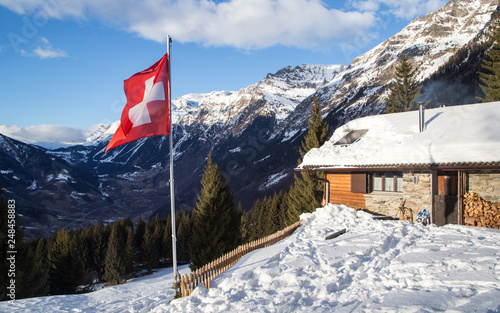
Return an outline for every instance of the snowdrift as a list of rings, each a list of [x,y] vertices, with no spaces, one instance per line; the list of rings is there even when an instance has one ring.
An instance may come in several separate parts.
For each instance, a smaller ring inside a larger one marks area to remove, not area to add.
[[[367,213],[343,206],[327,205],[313,213],[302,215],[303,225],[288,238],[272,246],[249,253],[237,262],[234,266],[214,280],[210,291],[199,286],[190,297],[173,300],[171,269],[161,270],[151,276],[133,280],[125,285],[106,288],[89,294],[48,297],[20,300],[10,304],[5,302],[0,304],[0,311],[33,312],[392,312],[496,312],[500,311],[500,230],[448,225],[443,227],[425,226],[398,221],[377,220]],[[330,240],[324,240],[329,234],[345,228],[347,233]],[[181,272],[187,273],[189,268],[184,267]]]

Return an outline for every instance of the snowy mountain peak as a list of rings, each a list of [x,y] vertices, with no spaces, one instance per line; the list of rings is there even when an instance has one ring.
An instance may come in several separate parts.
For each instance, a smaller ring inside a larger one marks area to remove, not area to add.
[[[84,145],[97,145],[105,141],[109,141],[110,139],[116,131],[120,124],[120,121],[116,121],[109,125],[105,124],[99,124],[96,128],[85,140]]]
[[[345,67],[341,65],[302,65],[294,67],[288,66],[273,74],[269,74],[262,80],[253,85],[243,88],[238,91],[218,91],[202,94],[188,94],[174,100],[175,109],[174,113],[174,123],[184,125],[202,124],[209,127],[215,124],[228,127],[234,126],[237,121],[239,126],[247,124],[243,120],[260,115],[273,116],[280,120],[285,119],[301,101],[312,94],[318,89],[328,84],[335,75]],[[246,117],[240,114],[247,112]]]
[[[316,88],[323,86],[333,78],[335,74],[341,71],[346,66],[340,65],[327,65],[308,64],[304,64],[294,67],[289,66],[279,70],[274,74],[268,74],[264,80],[265,81],[285,82],[292,86],[305,88],[309,87]]]
[[[442,65],[460,48],[474,38],[488,22],[500,3],[498,0],[473,0],[459,1],[453,0],[439,10],[415,19],[398,33],[366,53],[353,60],[349,69],[370,69],[373,74],[385,74],[384,71],[392,66],[402,54],[406,54],[419,69],[421,79],[429,77],[438,67]],[[384,82],[388,79],[390,75],[384,75]]]

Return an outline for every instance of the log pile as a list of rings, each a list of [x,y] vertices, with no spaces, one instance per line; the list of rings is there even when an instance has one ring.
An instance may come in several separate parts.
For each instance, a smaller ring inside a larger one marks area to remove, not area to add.
[[[464,219],[465,225],[492,228],[500,229],[500,203],[494,204],[488,201],[483,200],[477,193],[468,193],[464,195]]]

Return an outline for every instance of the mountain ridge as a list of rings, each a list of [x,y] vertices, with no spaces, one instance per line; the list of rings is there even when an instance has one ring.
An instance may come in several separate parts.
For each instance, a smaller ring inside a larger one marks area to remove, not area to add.
[[[263,197],[290,185],[293,179],[293,171],[299,157],[298,148],[306,130],[309,111],[314,98],[318,98],[325,120],[330,124],[330,131],[350,120],[363,116],[382,113],[388,86],[398,59],[403,54],[407,54],[410,61],[421,70],[419,78],[426,96],[434,101],[429,105],[456,104],[434,84],[454,84],[453,75],[435,76],[454,57],[462,61],[462,50],[472,49],[471,42],[484,40],[484,33],[492,16],[498,15],[498,0],[451,1],[441,9],[414,20],[398,33],[352,61],[350,65],[311,65],[289,66],[265,77],[256,83],[236,91],[216,91],[204,94],[187,94],[172,101],[175,108],[173,126],[176,201],[180,210],[190,209],[195,205],[206,157],[210,153],[228,181],[235,195],[235,201],[248,210],[255,199]],[[116,219],[127,215],[147,217],[155,213],[166,214],[169,204],[168,137],[144,138],[116,148],[104,155],[104,149],[118,122],[107,127],[101,127],[82,145],[50,150],[36,150],[88,173],[97,180],[97,189],[92,191],[99,200],[94,204],[103,208],[100,214],[84,212],[79,217],[72,215],[74,220],[82,219],[80,224],[91,223],[103,218]],[[28,180],[14,195],[27,198],[49,186],[27,189],[33,182]],[[475,88],[471,88],[462,99],[474,99]],[[50,207],[43,206],[37,209],[50,211]],[[9,171],[2,161],[2,171]],[[11,185],[8,190],[15,191]]]

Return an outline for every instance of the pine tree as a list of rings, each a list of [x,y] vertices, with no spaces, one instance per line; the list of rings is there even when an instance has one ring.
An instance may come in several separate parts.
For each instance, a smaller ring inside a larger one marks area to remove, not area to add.
[[[399,66],[396,67],[395,80],[389,87],[390,93],[386,99],[386,113],[392,113],[416,110],[418,108],[416,101],[421,89],[416,79],[417,74],[417,70],[412,67],[406,55],[402,55]]]
[[[287,189],[282,189],[279,193],[275,193],[272,198],[270,206],[271,208],[271,212],[270,216],[272,224],[272,228],[271,233],[281,230],[286,227],[286,201],[288,194]]]
[[[142,245],[142,248],[144,252],[144,265],[148,272],[151,273],[153,269],[157,267],[158,263],[158,251],[157,244],[154,233],[154,229],[150,227],[146,227],[144,238]]]
[[[48,255],[50,292],[52,294],[71,294],[77,292],[77,287],[80,285],[83,274],[83,267],[69,233],[66,229],[62,229],[56,234],[49,247]]]
[[[47,254],[43,238],[37,241],[27,242],[24,241],[24,231],[21,230],[16,237],[16,247],[17,251],[16,258],[16,299],[28,298],[47,295],[49,291],[47,265],[46,266]]]
[[[312,179],[306,174],[294,174],[294,183],[291,187],[288,193],[287,204],[287,225],[292,224],[299,220],[300,213],[311,212],[320,206],[323,192],[323,184],[319,181]],[[322,120],[321,111],[317,98],[315,96],[308,122],[308,131],[302,144],[302,147],[299,151],[302,159],[311,148],[319,148],[327,140],[328,124]],[[311,175],[322,176],[322,173],[311,174]]]
[[[49,292],[48,278],[47,263],[46,264],[47,257],[46,244],[44,239],[39,239],[28,242],[21,241],[17,242],[21,237],[16,237],[16,246],[17,251],[16,258],[16,299],[28,298],[40,296],[46,296]]]
[[[265,200],[256,199],[253,204],[251,213],[250,217],[251,233],[251,240],[256,240],[265,237],[266,233],[266,221]]]
[[[250,223],[250,218],[247,212],[242,208],[241,204],[240,202],[237,209],[237,213],[240,217],[240,234],[241,240],[240,245],[249,242],[251,238]]]
[[[127,226],[126,229],[127,234],[127,238],[125,244],[125,256],[124,261],[125,275],[129,277],[130,277],[134,270],[134,266],[136,258],[136,249],[133,229],[131,226]]]
[[[109,282],[118,284],[122,282],[125,277],[125,273],[124,250],[125,244],[123,238],[121,227],[118,223],[115,223],[112,228],[108,243],[105,261],[105,268],[104,279]]]
[[[500,101],[500,22],[497,20],[490,39],[492,43],[492,46],[487,54],[487,58],[483,59],[482,66],[483,72],[478,72],[481,81],[480,86],[485,96],[476,98],[482,102],[489,102]]]
[[[43,295],[46,295],[48,291],[47,287],[47,276],[41,275],[35,256],[33,245],[24,241],[24,229],[22,228],[15,212],[14,205],[11,201],[4,200],[1,196],[3,192],[1,184],[0,187],[0,254],[3,258],[0,262],[1,274],[0,284],[5,292],[0,293],[0,300],[10,300],[10,289],[6,289],[10,284],[10,279],[15,279],[15,298],[18,299]],[[15,264],[15,271],[11,271],[11,264]],[[12,263],[8,260],[13,257],[16,262]],[[8,253],[8,251],[16,251],[16,253]]]
[[[34,296],[44,296],[48,294],[49,290],[49,274],[47,266],[47,259],[48,255],[47,246],[47,241],[44,239],[39,239],[36,248],[34,256],[34,270],[36,279],[33,283],[32,288],[34,292]]]
[[[139,217],[136,227],[135,233],[134,236],[135,240],[135,244],[137,251],[136,262],[137,260],[138,264],[143,264],[145,256],[144,255],[144,251],[142,247],[145,232],[146,224],[143,220],[142,217]]]
[[[318,99],[315,95],[313,102],[310,115],[308,119],[308,131],[306,134],[302,143],[302,147],[299,151],[301,158],[298,163],[301,163],[301,160],[307,152],[314,148],[318,148],[326,141],[327,137],[328,128],[329,128],[328,124],[322,119],[321,108],[318,101]]]
[[[217,164],[213,163],[211,155],[209,154],[201,182],[202,186],[201,194],[198,197],[198,202],[193,213],[193,218],[192,239],[189,245],[192,265],[193,268],[198,268],[236,247],[239,240],[239,222],[235,207],[233,200],[233,195]]]
[[[193,226],[192,217],[191,213],[187,212],[176,212],[176,233],[177,243],[176,247],[177,253],[177,260],[181,262],[188,262],[191,260],[189,244],[192,239],[192,230]],[[170,243],[170,249],[172,246]]]
[[[89,277],[94,270],[94,263],[92,249],[92,235],[93,235],[91,226],[86,228],[80,228],[76,229],[72,236],[72,239],[75,245],[76,250],[81,261],[83,266],[84,276]],[[88,284],[92,284],[92,280],[90,277]]]
[[[158,217],[158,215],[153,219],[152,224],[153,228],[152,228],[154,240],[157,259],[156,264],[157,262],[157,267],[160,263],[160,258],[162,254],[163,249],[162,246],[162,239],[164,234],[165,228],[165,220]]]
[[[92,243],[91,241],[93,260],[93,264],[92,266],[95,271],[100,282],[102,280],[105,272],[105,260],[106,256],[110,232],[109,226],[105,226],[100,222],[95,224],[92,230]]]

